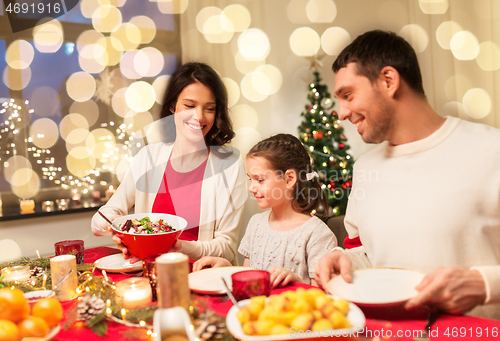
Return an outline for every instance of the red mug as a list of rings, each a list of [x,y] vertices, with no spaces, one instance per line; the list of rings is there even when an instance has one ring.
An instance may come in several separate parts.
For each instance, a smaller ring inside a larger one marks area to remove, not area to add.
[[[251,297],[264,295],[269,296],[271,292],[270,274],[268,271],[258,270],[248,270],[235,273],[231,275],[232,281],[232,293],[236,300],[238,301],[250,298]]]

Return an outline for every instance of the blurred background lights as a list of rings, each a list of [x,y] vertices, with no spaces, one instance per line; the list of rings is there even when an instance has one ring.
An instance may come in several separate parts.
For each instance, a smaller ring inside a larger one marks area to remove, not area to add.
[[[240,104],[231,108],[231,114],[233,125],[234,130],[237,130],[241,128],[248,127],[256,129],[258,125],[258,116],[256,110],[252,107],[246,104]]]
[[[475,119],[480,119],[485,117],[490,113],[492,108],[492,104],[491,99],[487,92],[483,89],[478,88],[474,88],[467,91],[462,100],[466,113],[471,117]]]
[[[227,19],[228,19],[232,22],[233,28],[232,26],[234,32],[242,32],[246,30],[250,26],[251,22],[251,17],[250,13],[247,8],[242,5],[238,4],[234,4],[228,6],[224,8],[223,13]]]
[[[97,43],[101,41],[105,38],[103,34],[94,30],[86,30],[79,35],[76,41],[76,43],[77,49],[80,54],[86,52],[83,52],[83,49],[89,45],[97,44]],[[92,55],[88,56],[84,56],[89,57]]]
[[[116,91],[112,97],[111,103],[113,110],[118,116],[125,117],[130,110],[131,110],[128,106],[125,99],[126,93],[127,88],[125,87]]]
[[[287,8],[287,15],[289,20],[293,23],[297,24],[301,24],[310,23],[310,21],[307,16],[307,14],[306,7],[309,2],[309,0],[291,0],[288,5]]]
[[[59,21],[54,19],[48,22],[34,27],[33,30],[33,39],[37,50],[42,53],[53,53],[59,50],[62,45],[64,38],[63,30],[62,26]]]
[[[300,56],[311,56],[315,55],[318,51],[320,47],[320,38],[316,31],[309,27],[302,27],[295,30],[292,34],[289,39],[291,48],[294,53]]]
[[[462,30],[461,26],[457,23],[453,21],[446,21],[439,25],[438,29],[436,31],[436,37],[439,44],[443,49],[451,49],[450,44],[451,40],[455,34],[462,31]]]
[[[75,44],[71,42],[69,42],[65,44],[65,53],[66,55],[70,55],[74,52],[75,48]]]
[[[34,145],[40,148],[49,148],[53,146],[57,142],[59,135],[58,127],[56,123],[52,120],[48,118],[40,118],[32,123],[29,130],[29,135],[32,139]]]
[[[154,105],[156,97],[155,96],[155,92],[153,88],[149,83],[143,81],[139,81],[131,84],[127,89],[125,95],[125,99],[128,106],[133,110],[137,112],[143,112],[148,110]]]
[[[479,52],[479,44],[477,39],[471,32],[467,31],[462,31],[455,34],[452,38],[450,43],[450,47],[453,54],[456,59],[461,60],[470,60],[475,59]]]
[[[235,131],[235,138],[232,140],[231,145],[238,149],[242,154],[244,157],[254,145],[262,139],[262,138],[259,132],[253,128],[248,127],[244,127]]]
[[[96,163],[95,157],[91,154],[86,157],[75,157],[74,154],[68,154],[66,158],[66,165],[68,170],[74,175],[78,177],[83,177],[89,175],[95,169]],[[86,152],[88,155],[88,150],[84,147],[75,148],[77,156],[83,156]],[[79,151],[84,152],[80,155]]]
[[[34,114],[39,117],[51,117],[59,114],[58,110],[60,107],[60,100],[58,92],[54,88],[47,86],[40,86],[35,89],[29,98],[30,107],[37,108]]]
[[[66,89],[68,94],[74,101],[83,102],[88,100],[94,95],[96,88],[96,84],[95,80],[93,76],[87,73],[82,71],[82,72],[73,73],[66,82]]]
[[[92,156],[92,151],[91,149],[86,147],[87,146],[75,146],[68,151],[69,155],[76,159],[84,159],[89,157]]]
[[[84,117],[88,123],[88,126],[91,126],[95,124],[99,116],[99,109],[96,103],[92,99],[84,102],[73,102],[69,109],[69,114],[78,114]]]
[[[240,92],[238,84],[235,81],[230,78],[226,77],[225,76],[222,80],[227,90],[228,96],[228,107],[230,108],[235,105],[238,101],[240,97]]]
[[[500,69],[500,49],[498,45],[492,42],[484,42],[479,45],[479,52],[476,58],[476,61],[481,68],[486,71],[494,71]]]
[[[66,140],[69,134],[73,131],[80,128],[87,130],[89,129],[88,123],[84,116],[79,114],[73,113],[67,115],[63,118],[59,124],[59,129],[61,137]],[[78,142],[73,142],[76,143]]]
[[[35,196],[39,192],[40,188],[40,180],[38,174],[31,170],[30,172],[22,172],[22,176],[27,178],[27,181],[21,181],[25,184],[17,186],[11,183],[11,188],[13,193],[20,198],[31,198]]]
[[[306,11],[307,17],[311,22],[316,23],[329,23],[333,22],[336,17],[337,13],[337,9],[334,0],[308,0],[306,7]]]
[[[400,30],[399,34],[410,43],[410,45],[414,48],[416,52],[423,52],[426,48],[428,44],[429,40],[427,33],[420,25],[414,24],[410,24],[405,26]]]
[[[104,39],[105,43],[102,43],[102,40],[99,40],[98,44],[103,45],[104,45],[106,49],[107,59],[107,66],[112,66],[117,65],[120,61],[123,54],[123,48],[121,42],[116,39],[117,38],[111,37],[105,37]],[[114,47],[118,45],[118,48]]]
[[[118,29],[122,22],[122,16],[121,12],[117,7],[109,5],[100,5],[92,14],[92,24],[95,30],[101,32],[112,32]]]
[[[283,79],[282,75],[280,70],[274,66],[269,64],[265,64],[267,65],[263,65],[256,68],[256,72],[265,75],[269,84],[269,94],[273,94],[277,92],[281,88]]]
[[[461,101],[466,92],[472,87],[472,83],[470,79],[464,75],[457,74],[448,78],[445,83],[444,89],[446,98],[450,101]]]
[[[222,12],[221,15],[216,15],[211,17],[206,20],[203,26],[204,38],[210,43],[225,43],[229,42],[232,38],[234,34],[234,27],[232,21],[226,17]]]
[[[258,29],[253,28],[242,32],[238,39],[238,47],[239,51],[244,58],[248,60],[261,60],[265,59],[268,55],[270,51],[270,44],[267,35],[262,31]]]
[[[91,19],[93,14],[95,10],[99,8],[101,4],[99,0],[80,0],[80,4],[79,2],[81,12],[84,17]]]
[[[452,101],[445,104],[442,111],[445,116],[451,116],[458,117],[463,119],[467,119],[467,115],[465,111],[464,107],[462,103],[457,101]]]
[[[246,59],[239,51],[235,54],[235,63],[237,70],[243,74],[246,74],[255,70],[257,67],[265,64],[265,59],[259,60],[250,60]]]
[[[133,24],[129,22],[121,25],[119,27],[116,31],[112,32],[110,36],[114,38],[111,42],[116,50],[121,51],[129,51],[137,48],[140,43],[142,39],[141,31],[138,27]]]
[[[340,27],[331,27],[324,31],[321,37],[321,46],[326,54],[335,56],[339,54],[351,41],[349,33],[344,29]]]
[[[132,18],[128,22],[138,28],[140,32],[140,44],[147,44],[151,42],[154,38],[156,34],[156,26],[153,20],[146,16],[136,16]]]
[[[138,51],[138,52],[134,57],[134,68],[141,76],[146,77],[156,77],[162,70],[164,66],[164,59],[162,53],[157,49],[153,47],[147,47]]]
[[[137,55],[138,51],[139,50],[132,50],[124,53],[121,60],[120,65],[120,70],[123,76],[130,79],[138,79],[142,77],[140,73],[136,70],[134,60],[135,62],[135,56]]]
[[[26,157],[17,155],[19,156],[14,156],[9,158],[7,161],[2,163],[4,176],[5,180],[10,183],[12,178],[12,177],[16,171],[16,170],[24,168],[31,168],[32,167],[30,162]]]
[[[70,132],[66,138],[66,142],[69,144],[79,144],[86,140],[87,136],[89,135],[89,133],[88,129],[80,128],[79,128]]]
[[[445,14],[448,9],[449,5],[449,1],[447,0],[419,0],[419,6],[423,13],[428,14]]]
[[[249,75],[254,89],[261,94],[266,96],[266,97],[270,95],[272,87],[271,86],[271,82],[269,78],[263,73],[259,71],[255,71],[249,74]]]
[[[84,47],[79,55],[79,64],[82,70],[86,71],[88,73],[98,73],[102,72],[107,65],[109,60],[107,50],[106,52],[106,47],[99,44],[92,44]]]
[[[157,0],[158,7],[161,12],[165,14],[180,14],[184,13],[187,8],[189,3],[188,0]]]
[[[130,112],[126,115],[124,119],[124,123],[127,126],[132,126],[131,130],[135,133],[134,137],[143,137],[142,129],[150,124],[154,121],[153,117],[150,112],[146,111],[137,113]]]
[[[262,101],[268,97],[268,94],[264,93],[261,88],[259,92],[255,87],[255,85],[259,85],[260,82],[269,92],[270,88],[270,82],[265,75],[261,73],[255,74],[255,72],[252,72],[245,75],[242,80],[240,85],[241,87],[241,92],[245,98],[253,102],[258,102]]]
[[[33,172],[32,168],[21,168],[16,170],[12,176],[11,181],[12,182],[10,182],[12,186],[22,186],[27,184],[30,180],[32,176]]]
[[[220,8],[213,6],[208,6],[210,7],[205,7],[197,14],[196,19],[196,25],[200,33],[204,34],[217,33],[217,31],[215,31],[217,28],[215,24],[208,24],[207,26],[207,22],[220,20],[220,15],[222,14],[222,10]],[[221,31],[224,28],[220,28]]]
[[[5,59],[7,63],[11,68],[16,69],[24,69],[29,67],[34,57],[34,50],[31,44],[24,40],[16,40],[10,44],[6,52]]]
[[[29,83],[31,79],[31,71],[30,67],[23,69],[14,69],[7,65],[4,70],[2,79],[4,83],[9,89],[14,90],[21,90],[26,87]]]
[[[161,75],[155,79],[152,85],[155,92],[155,99],[158,104],[162,105],[163,103],[165,93],[168,82],[170,75]]]
[[[73,144],[72,145],[71,140],[73,140],[73,137],[66,139],[66,148],[68,153],[71,154],[77,158],[81,158],[82,153],[84,152],[89,155],[92,153],[95,147],[95,140],[93,135],[88,132],[88,130],[84,131],[87,132],[85,139],[77,143]],[[85,149],[86,150],[80,149],[76,149],[79,147],[84,147]]]

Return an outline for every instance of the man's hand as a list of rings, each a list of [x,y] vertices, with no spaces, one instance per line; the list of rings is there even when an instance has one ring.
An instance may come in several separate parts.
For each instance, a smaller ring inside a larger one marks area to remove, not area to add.
[[[213,268],[228,266],[232,265],[229,261],[223,258],[219,257],[204,256],[193,264],[193,268],[192,269],[193,272],[201,270],[206,266],[210,266]]]
[[[287,269],[276,267],[272,267],[269,269],[270,275],[271,273],[270,280],[273,289],[274,288],[278,287],[283,287],[293,281],[299,282],[303,282],[302,281],[296,274],[291,271]]]
[[[483,279],[479,271],[462,268],[450,267],[439,268],[426,276],[416,288],[419,293],[417,296],[407,302],[405,309],[413,309],[425,304],[433,306],[451,314],[462,314],[483,303],[486,297],[486,287]]]
[[[348,283],[352,281],[352,270],[351,272],[352,265],[350,259],[341,250],[336,250],[332,252],[327,254],[321,258],[318,264],[315,275],[315,280],[320,287],[327,290],[327,283],[336,273],[340,273],[344,280]]]

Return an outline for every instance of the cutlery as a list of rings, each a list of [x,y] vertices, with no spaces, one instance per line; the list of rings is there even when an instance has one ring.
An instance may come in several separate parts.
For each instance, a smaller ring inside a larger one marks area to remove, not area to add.
[[[55,291],[69,276],[72,273],[73,269],[70,269],[70,271],[54,286],[53,284],[51,292],[48,296],[50,297],[54,295],[55,295]]]
[[[226,290],[226,294],[228,295],[232,302],[235,307],[239,310],[238,302],[236,300],[229,289],[229,288],[224,278],[222,276],[221,279]]]
[[[439,310],[433,310],[429,315],[426,325],[422,331],[422,335],[423,336],[414,338],[413,341],[428,341],[430,340],[429,336],[429,332],[430,332],[433,325],[442,314]]]
[[[115,228],[115,229],[120,230],[118,226],[113,224],[113,222],[109,219],[108,219],[99,209],[98,212],[102,218],[104,218],[109,224]]]

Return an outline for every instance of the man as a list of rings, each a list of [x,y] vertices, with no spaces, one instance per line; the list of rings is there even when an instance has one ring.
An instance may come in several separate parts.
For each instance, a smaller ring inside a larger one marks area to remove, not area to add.
[[[360,157],[354,166],[353,185],[345,218],[345,224],[348,235],[345,243],[347,250],[336,249],[322,258],[316,272],[316,280],[324,289],[334,273],[339,272],[347,282],[351,281],[351,269],[370,266],[385,266],[411,268],[428,274],[416,288],[420,294],[407,302],[406,309],[413,309],[422,305],[430,305],[453,314],[460,314],[475,308],[470,314],[500,319],[500,210],[500,130],[484,125],[464,121],[454,117],[443,118],[432,109],[425,97],[420,70],[415,52],[405,40],[393,33],[380,31],[370,31],[360,36],[341,52],[332,67],[335,74],[335,94],[339,102],[339,117],[343,120],[349,119],[355,125],[363,140],[368,143],[381,143],[377,147]]]

